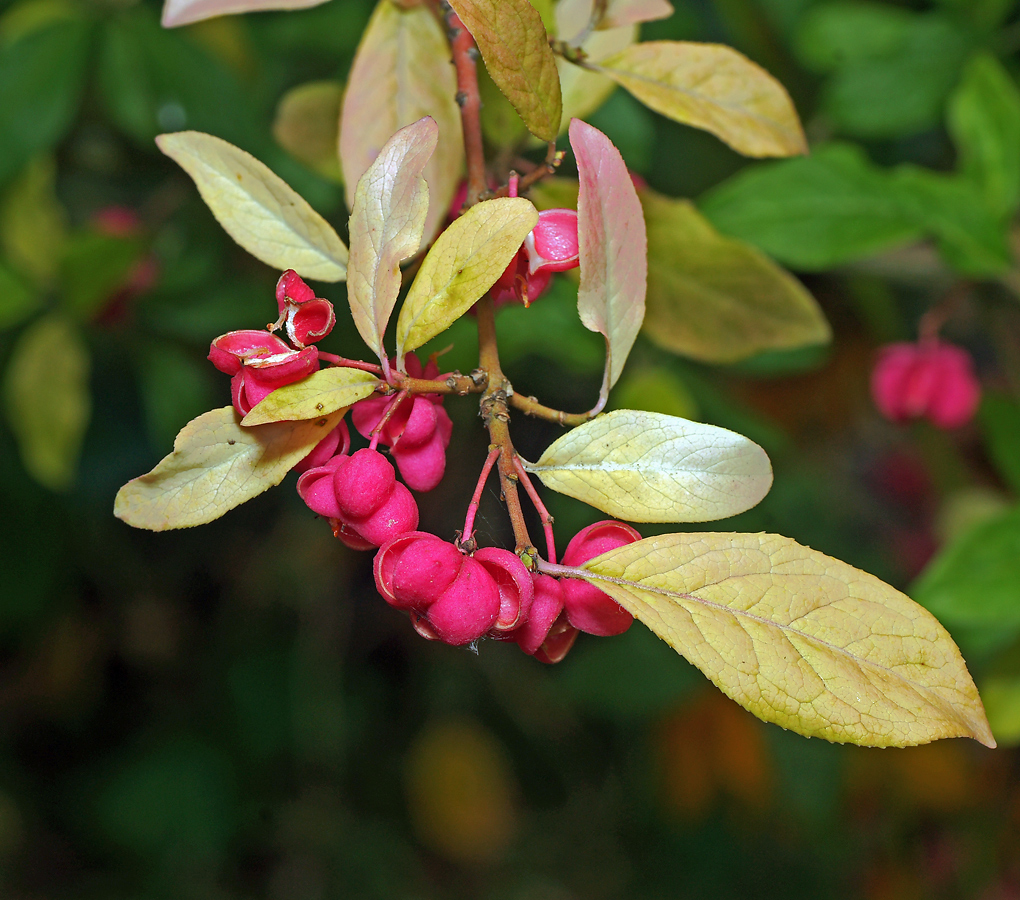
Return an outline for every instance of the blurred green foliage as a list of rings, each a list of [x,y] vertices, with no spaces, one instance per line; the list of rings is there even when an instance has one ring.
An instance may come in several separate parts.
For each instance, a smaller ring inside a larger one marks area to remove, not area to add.
[[[2,373],[0,610],[0,895],[20,900],[150,898],[491,898],[497,900],[699,897],[1008,897],[1020,890],[1020,791],[1015,752],[952,741],[905,751],[867,751],[804,740],[754,721],[639,625],[617,639],[582,638],[562,665],[547,669],[505,644],[484,643],[478,655],[422,641],[374,593],[369,556],[346,551],[285,486],[199,530],[156,535],[132,531],[110,515],[116,487],[156,463],[187,419],[230,400],[226,382],[204,359],[211,337],[270,320],[275,274],[240,251],[216,225],[185,176],[154,149],[154,134],[188,127],[212,132],[256,154],[343,229],[342,191],[274,143],[274,110],[288,91],[309,81],[343,81],[372,5],[366,0],[334,0],[311,10],[232,17],[165,32],[152,0],[0,0],[0,369]],[[834,325],[831,348],[769,353],[729,368],[699,365],[640,340],[612,402],[697,417],[748,434],[772,455],[776,487],[759,507],[711,529],[778,531],[908,588],[942,617],[967,654],[1000,742],[1020,743],[1020,560],[1016,504],[1020,481],[1020,285],[1010,247],[1020,190],[1020,21],[1014,0],[679,0],[674,18],[645,26],[644,37],[729,42],[768,68],[791,89],[814,146],[809,158],[747,163],[709,136],[662,120],[619,91],[592,117],[656,191],[691,198],[722,234],[747,241],[800,274]],[[974,351],[988,393],[978,425],[951,434],[881,422],[866,396],[876,346],[915,335],[921,315],[950,298],[944,334]],[[535,307],[502,312],[499,345],[515,388],[567,409],[588,409],[601,382],[601,342],[576,322],[573,282],[563,277]],[[448,399],[457,432],[446,483],[422,501],[422,526],[451,536],[486,448],[470,403]],[[953,535],[938,526],[951,498],[973,488],[995,498]],[[467,319],[437,341],[451,367],[473,368],[477,342]],[[341,322],[322,349],[360,356],[341,286],[318,287],[336,303]],[[542,422],[514,421],[522,454],[534,460],[559,430]],[[564,539],[598,514],[559,495],[548,500]],[[478,515],[481,539],[506,542],[505,518],[489,492]]]

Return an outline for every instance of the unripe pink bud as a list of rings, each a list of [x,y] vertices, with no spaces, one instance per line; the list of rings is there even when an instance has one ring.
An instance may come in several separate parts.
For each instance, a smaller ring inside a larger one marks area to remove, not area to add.
[[[336,470],[334,477],[334,487],[342,517],[346,519],[362,519],[375,513],[389,498],[395,483],[395,474],[392,464],[377,450],[364,448],[351,455],[344,464]]]
[[[930,339],[917,344],[903,343],[888,345],[881,350],[871,378],[872,396],[881,413],[894,422],[902,422],[912,418],[926,417],[939,428],[948,429],[960,427],[972,419],[980,402],[980,384],[976,376],[970,355],[963,348]]]
[[[480,563],[466,556],[457,577],[447,590],[430,606],[427,616],[428,622],[441,640],[452,645],[462,645],[478,639],[488,631],[496,621],[500,607],[499,591],[493,578]]]
[[[492,628],[496,633],[509,631],[528,618],[534,597],[534,586],[531,574],[516,554],[501,548],[487,547],[476,552],[473,558],[483,566],[494,579],[499,593],[500,603],[499,614]]]

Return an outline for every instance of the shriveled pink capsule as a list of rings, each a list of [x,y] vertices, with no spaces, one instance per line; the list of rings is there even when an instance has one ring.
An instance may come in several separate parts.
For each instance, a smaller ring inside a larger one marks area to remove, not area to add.
[[[936,340],[927,340],[916,344],[908,343],[891,344],[881,350],[871,378],[872,397],[880,412],[891,421],[902,422],[915,418],[926,418],[939,428],[948,429],[960,427],[972,419],[979,405],[981,391],[971,356],[962,348]]]
[[[286,310],[288,303],[298,305],[314,300],[315,296],[314,292],[294,270],[290,269],[282,273],[277,283],[276,290],[276,298],[278,306],[278,311],[282,314]]]
[[[516,554],[502,548],[486,547],[476,552],[472,558],[483,566],[494,579],[499,593],[500,601],[499,614],[491,629],[496,632],[508,632],[528,618],[534,597],[534,586],[531,574]]]
[[[585,581],[578,579],[565,579],[561,582],[564,593],[564,609],[571,625],[584,632],[600,636],[608,636],[622,633],[630,627],[634,618],[607,594]],[[562,564],[570,566],[578,566],[607,551],[640,540],[640,534],[630,526],[614,520],[605,520],[587,527],[573,537],[563,555]]]
[[[540,272],[553,272],[564,271],[579,266],[578,220],[576,211],[560,208],[540,211],[538,223],[525,239],[523,248],[528,260],[528,270],[530,275]]]
[[[302,348],[326,336],[332,329],[335,323],[335,314],[332,304],[327,300],[316,297],[313,291],[294,270],[286,270],[278,281],[276,289],[276,298],[283,325],[290,341],[298,348]]]
[[[313,346],[299,351],[291,350],[271,356],[259,356],[246,360],[241,371],[234,376],[236,387],[232,381],[232,391],[235,397],[235,406],[241,414],[245,415],[275,389],[301,380],[319,369],[318,351]]]
[[[230,376],[239,373],[244,363],[252,359],[270,357],[292,352],[291,348],[280,338],[264,330],[241,330],[227,333],[218,337],[212,341],[208,358],[218,370]]]

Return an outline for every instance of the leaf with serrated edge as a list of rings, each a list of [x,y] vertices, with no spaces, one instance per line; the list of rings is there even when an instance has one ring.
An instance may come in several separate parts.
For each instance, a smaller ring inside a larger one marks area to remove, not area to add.
[[[562,101],[556,61],[548,42],[548,36],[540,15],[527,0],[453,0],[450,4],[475,40],[490,76],[514,107],[532,134],[546,141],[556,140],[561,120]]]
[[[535,464],[525,464],[547,487],[580,500],[620,519],[637,522],[698,522],[730,517],[753,507],[767,494],[772,482],[771,465],[763,449],[749,439],[725,429],[659,413],[633,410],[618,410],[599,416],[556,439]]]
[[[830,341],[832,332],[817,303],[800,282],[751,245],[720,235],[689,201],[665,197],[645,189],[640,193],[648,233],[649,261],[647,308],[643,331],[650,340],[666,349],[704,362],[727,363],[744,359],[762,351],[790,349]]]
[[[188,24],[219,16],[269,10],[290,10],[314,7],[327,1],[325,0],[166,0],[163,10],[161,23],[163,27],[170,28]]]
[[[578,296],[578,309],[582,323],[590,330],[603,334],[607,345],[606,388],[616,384],[644,319],[647,270],[647,247],[645,225],[640,202],[625,164],[618,150],[603,133],[576,118],[570,123],[569,138],[576,158],[579,175],[578,218],[580,281]]]
[[[333,228],[297,193],[262,163],[244,151],[221,139],[201,132],[187,131],[157,136],[156,142],[160,150],[179,164],[194,180],[202,198],[223,227],[238,244],[261,261],[277,269],[293,269],[304,277],[327,282],[343,281],[346,276],[348,251]]]
[[[131,526],[156,531],[196,526],[210,522],[279,483],[290,469],[306,456],[317,443],[339,424],[343,414],[339,412],[310,421],[270,423],[253,428],[242,428],[239,414],[230,406],[207,412],[188,423],[176,437],[173,452],[160,461],[152,471],[129,482],[119,490],[115,501],[114,514]]]
[[[908,746],[956,736],[972,737],[990,748],[995,746],[977,690],[951,637],[932,615],[894,588],[862,571],[776,534],[695,533],[654,536],[614,550],[586,562],[590,582],[607,593],[711,679],[727,695],[760,718],[808,736],[872,746]]]
[[[398,359],[401,363],[405,354],[421,346],[443,331],[464,314],[495,283],[539,219],[533,204],[523,198],[498,198],[477,204],[453,222],[440,236],[427,255],[405,299],[398,319],[396,336]]]
[[[276,389],[269,394],[246,415],[241,424],[246,427],[255,426],[271,422],[307,420],[347,409],[355,403],[371,395],[381,382],[379,378],[367,371],[344,367],[331,367],[316,372],[302,380]]]
[[[356,327],[368,346],[381,358],[385,357],[382,340],[401,285],[400,262],[414,255],[420,247],[429,201],[429,192],[422,173],[437,144],[438,128],[433,118],[425,117],[395,133],[384,146],[376,160],[359,180],[350,221],[350,258],[348,278],[348,299]]]
[[[380,0],[361,38],[349,76],[342,110],[339,148],[348,208],[352,208],[357,184],[389,138],[399,129],[430,115],[439,127],[438,148],[423,171],[431,197],[424,230],[424,242],[429,244],[443,224],[462,175],[464,156],[460,111],[455,99],[458,90],[447,38],[437,18],[425,3],[406,9],[391,0]]]
[[[733,49],[722,45],[666,41],[655,41],[636,44],[594,65],[595,69],[610,77],[650,108],[676,121],[709,131],[744,155],[755,157],[782,157],[806,153],[807,145],[795,108],[783,86],[767,72]]]

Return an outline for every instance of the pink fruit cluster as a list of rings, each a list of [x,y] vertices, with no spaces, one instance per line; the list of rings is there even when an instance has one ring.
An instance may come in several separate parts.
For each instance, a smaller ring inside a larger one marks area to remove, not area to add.
[[[376,395],[357,402],[352,409],[352,420],[356,429],[365,437],[370,437],[389,414],[378,435],[380,443],[389,448],[402,477],[409,487],[418,491],[430,491],[440,483],[445,473],[446,453],[452,435],[452,422],[442,405],[443,397],[438,394],[417,394],[400,399],[391,410],[394,401],[389,397]],[[405,358],[406,373],[412,377],[433,380],[439,375],[438,365],[432,360],[423,368],[419,360],[413,353]]]
[[[408,612],[417,631],[428,638],[460,646],[484,637],[515,642],[527,653],[547,663],[559,662],[570,649],[579,630],[598,635],[620,634],[628,628],[633,618],[603,592],[583,581],[571,579],[560,581],[549,576],[530,572],[515,554],[499,548],[483,548],[468,557],[454,545],[428,533],[413,531],[393,538],[379,548],[374,567],[377,589],[390,605]],[[571,541],[563,562],[577,566],[597,555],[641,538],[635,530],[620,522],[604,521],[582,530]]]
[[[884,416],[895,423],[917,418],[926,418],[939,428],[950,429],[962,426],[973,418],[980,401],[980,385],[969,353],[962,348],[933,339],[915,343],[895,343],[882,348],[871,377],[871,391],[875,404]]]

